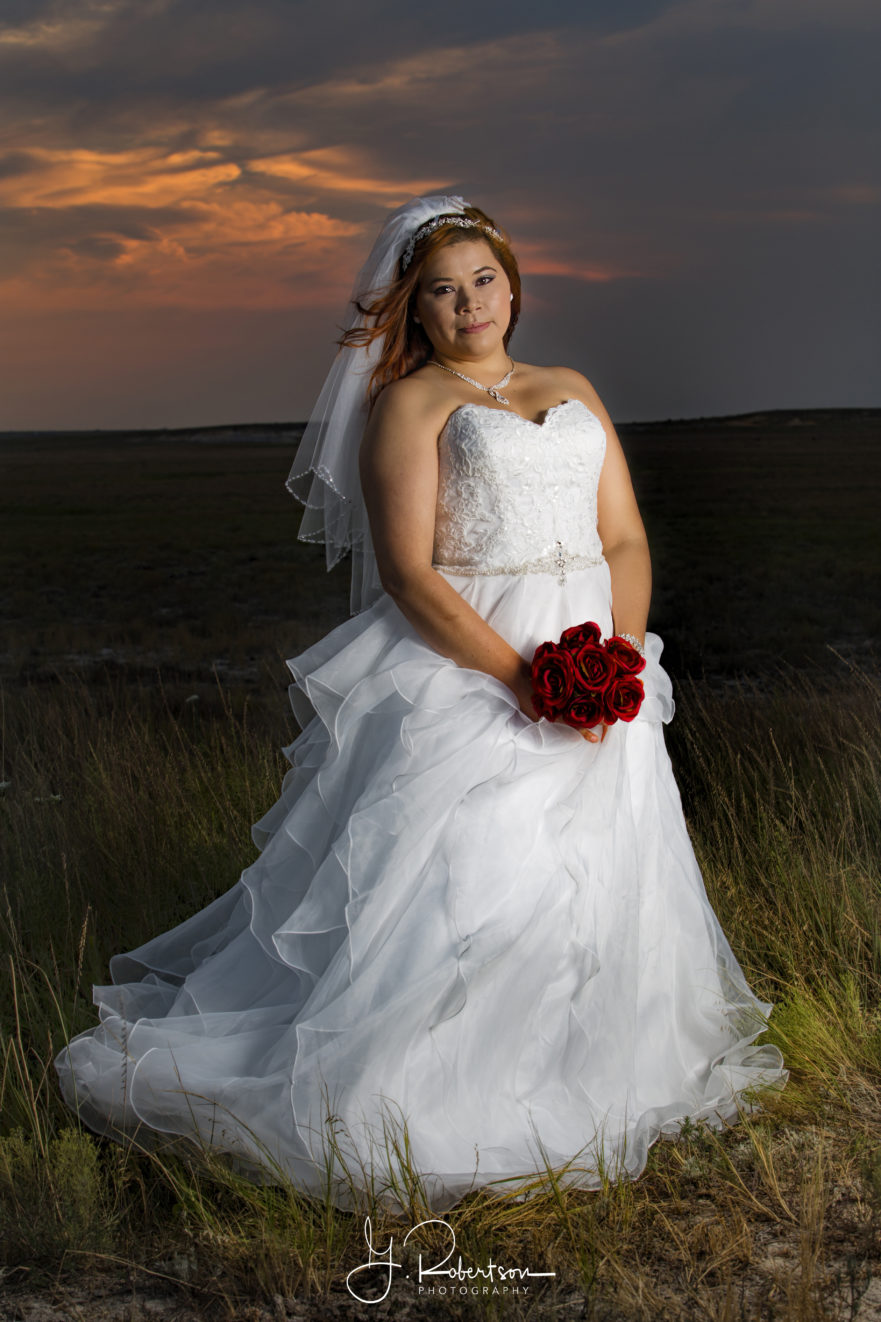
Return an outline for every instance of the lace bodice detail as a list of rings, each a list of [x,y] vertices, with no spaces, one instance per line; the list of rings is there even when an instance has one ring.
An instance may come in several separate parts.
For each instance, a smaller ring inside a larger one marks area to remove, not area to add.
[[[567,568],[602,563],[602,547],[597,529],[597,488],[606,448],[605,431],[600,421],[582,401],[572,399],[549,410],[540,425],[515,413],[480,404],[466,403],[451,414],[439,438],[439,482],[433,558],[435,567],[470,574],[538,572],[558,572],[563,579]]]

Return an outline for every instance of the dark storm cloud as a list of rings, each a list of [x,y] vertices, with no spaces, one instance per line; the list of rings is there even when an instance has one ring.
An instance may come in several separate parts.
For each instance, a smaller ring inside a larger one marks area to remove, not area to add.
[[[125,246],[119,239],[109,235],[102,236],[96,235],[91,235],[71,243],[70,248],[74,254],[100,261],[112,261],[123,255],[126,251]]]
[[[8,151],[0,155],[0,179],[12,179],[39,169],[39,163],[31,153],[24,151]]]
[[[58,1],[23,7],[18,20],[33,39],[0,47],[5,99],[45,99],[66,106],[72,98],[83,98],[82,115],[112,100],[128,105],[152,96],[164,101],[181,97],[192,104],[240,94],[254,88],[297,88],[371,64],[376,69],[431,47],[472,46],[506,36],[566,27],[599,34],[629,30],[649,22],[671,7],[671,0],[638,0],[619,11],[614,5],[548,0],[540,7],[530,0],[483,4],[452,0],[432,13],[405,0],[365,4],[363,0],[264,0],[248,4],[240,0],[129,0],[107,5]]]

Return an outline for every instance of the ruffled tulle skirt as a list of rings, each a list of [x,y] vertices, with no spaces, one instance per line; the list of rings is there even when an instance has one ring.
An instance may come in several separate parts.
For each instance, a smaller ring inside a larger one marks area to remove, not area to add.
[[[551,1166],[566,1185],[639,1175],[651,1143],[689,1118],[719,1126],[753,1103],[755,1091],[786,1081],[779,1051],[755,1044],[771,1007],[754,997],[709,904],[690,843],[662,732],[674,709],[658,636],[647,635],[646,699],[634,722],[612,726],[602,743],[590,744],[566,726],[527,720],[505,684],[442,657],[423,641],[385,595],[289,663],[291,703],[304,730],[285,751],[290,763],[278,800],[252,828],[261,854],[228,891],[181,925],[110,961],[112,985],[93,989],[101,1024],[73,1039],[55,1060],[64,1097],[91,1128],[121,1139],[136,1132],[192,1136],[223,1151],[255,1181],[287,1179],[344,1207],[358,1206],[364,1189],[390,1206],[402,1206],[409,1165],[435,1210],[444,1211],[471,1189],[524,1190]],[[611,634],[609,570],[605,563],[567,575],[449,577],[456,588],[524,656],[571,624],[592,619]]]

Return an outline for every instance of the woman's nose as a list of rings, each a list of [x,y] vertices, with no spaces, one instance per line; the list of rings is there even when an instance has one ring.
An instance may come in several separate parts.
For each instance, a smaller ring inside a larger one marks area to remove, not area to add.
[[[458,302],[458,310],[461,312],[469,311],[475,306],[477,301],[475,291],[469,290],[462,290],[459,295]]]

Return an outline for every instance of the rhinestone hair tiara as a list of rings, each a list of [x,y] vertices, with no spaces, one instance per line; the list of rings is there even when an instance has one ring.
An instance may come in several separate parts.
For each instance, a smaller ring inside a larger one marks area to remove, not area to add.
[[[451,225],[462,228],[478,228],[484,233],[491,236],[501,243],[505,242],[503,236],[494,228],[474,219],[452,215],[441,215],[431,219],[416,230],[412,235],[402,255],[402,270],[406,271],[413,257],[416,243],[445,225]]]

